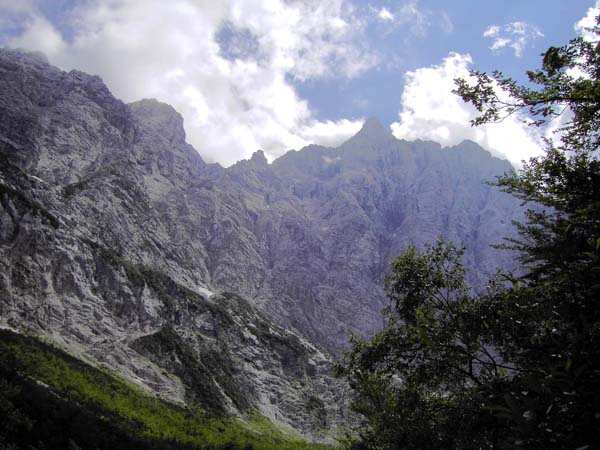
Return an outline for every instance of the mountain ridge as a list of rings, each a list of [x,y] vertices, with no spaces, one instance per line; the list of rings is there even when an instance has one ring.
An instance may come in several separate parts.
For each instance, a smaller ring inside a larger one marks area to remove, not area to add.
[[[186,400],[181,379],[190,376],[166,359],[146,352],[164,329],[172,326],[178,342],[169,348],[188,348],[198,361],[221,353],[227,362],[222,383],[199,377],[199,385],[209,391],[224,391],[223,408],[237,414],[235,386],[247,382],[251,406],[317,440],[329,439],[322,422],[331,430],[348,419],[346,385],[331,378],[329,352],[339,355],[347,346],[349,330],[367,336],[382,327],[381,309],[387,304],[381,283],[390,260],[411,245],[421,246],[440,237],[470,244],[464,257],[472,285],[480,291],[498,266],[511,267],[512,256],[489,247],[502,236],[515,236],[510,222],[523,216],[518,202],[486,183],[511,167],[470,142],[446,149],[435,143],[399,141],[371,120],[362,134],[337,148],[313,146],[289,152],[269,164],[261,151],[227,168],[205,162],[185,140],[182,117],[171,107],[150,98],[127,105],[113,97],[100,79],[76,71],[62,72],[43,61],[12,50],[0,49],[0,260],[0,319],[5,323],[55,339],[173,399]],[[316,415],[309,407],[314,396],[325,402]]]

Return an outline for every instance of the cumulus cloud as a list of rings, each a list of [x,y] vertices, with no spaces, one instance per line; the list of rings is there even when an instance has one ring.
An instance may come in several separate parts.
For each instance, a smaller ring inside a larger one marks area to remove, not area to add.
[[[432,140],[447,146],[455,145],[466,139],[477,142],[496,156],[507,159],[518,168],[522,160],[541,154],[542,150],[538,143],[540,137],[537,130],[522,123],[524,117],[517,115],[510,116],[500,123],[474,127],[470,127],[470,120],[476,117],[478,111],[450,92],[455,88],[454,78],[470,79],[469,68],[473,60],[469,54],[450,53],[439,65],[419,69],[407,73],[405,77],[405,85],[401,100],[401,109],[399,113],[399,121],[391,125],[394,136],[400,139],[413,140],[417,139]]]
[[[33,6],[19,11],[21,29],[7,44],[45,52],[51,62],[65,69],[75,68],[101,76],[116,96],[126,101],[133,101],[146,97],[154,97],[171,104],[183,114],[188,139],[207,160],[229,165],[260,148],[272,159],[290,148],[297,148],[313,143],[336,145],[360,129],[362,120],[317,121],[306,100],[299,97],[291,81],[333,77],[355,78],[379,63],[379,55],[362,40],[366,25],[354,8],[340,0],[275,1],[259,0],[231,0],[215,2],[206,0],[174,0],[154,3],[151,9],[144,0],[92,0],[76,4],[65,17],[72,34],[68,39]]]
[[[596,2],[594,6],[589,8],[586,15],[580,20],[576,23],[574,27],[577,32],[585,39],[591,41],[597,39],[597,36],[593,33],[588,30],[596,25],[596,19],[600,12],[600,0]]]
[[[325,146],[335,146],[348,139],[349,136],[353,136],[359,131],[363,124],[363,121],[357,121],[342,119],[343,120],[335,121],[313,122],[302,129],[302,136],[307,140],[311,142],[315,142]]]
[[[517,21],[508,24],[501,27],[497,25],[491,25],[483,32],[483,37],[493,39],[490,49],[494,51],[498,51],[504,48],[512,48],[516,57],[521,57],[526,47],[534,40],[544,36],[542,32],[536,27],[524,22]]]

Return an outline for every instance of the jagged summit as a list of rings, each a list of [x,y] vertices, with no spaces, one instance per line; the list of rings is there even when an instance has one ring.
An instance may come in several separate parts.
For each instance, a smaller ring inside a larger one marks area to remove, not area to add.
[[[181,115],[170,105],[166,103],[160,101],[154,98],[146,98],[128,104],[128,106],[141,112],[150,117],[179,116]]]
[[[263,151],[262,150],[258,150],[253,153],[251,158],[250,161],[256,164],[261,166],[268,165],[268,162]]]
[[[369,117],[364,123],[359,132],[343,144],[343,146],[349,146],[347,145],[375,148],[390,142],[395,141],[395,139],[392,135],[377,118]]]
[[[137,117],[150,124],[159,131],[160,134],[169,141],[174,143],[183,144],[186,137],[183,124],[183,118],[172,106],[154,99],[144,99],[128,104],[128,105]]]
[[[359,133],[368,133],[369,135],[378,134],[382,134],[389,135],[390,133],[376,117],[368,117],[365,121]]]
[[[100,78],[73,71],[68,73],[16,52],[0,51],[0,322],[57,337],[100,364],[119,371],[152,390],[173,399],[184,400],[187,374],[177,375],[180,353],[138,351],[140,340],[151,343],[163,338],[173,351],[189,347],[200,365],[206,360],[223,362],[223,371],[208,366],[202,369],[208,384],[191,388],[231,396],[220,403],[236,407],[240,395],[263,414],[317,438],[343,420],[346,396],[328,374],[328,357],[306,343],[310,340],[338,354],[348,345],[348,329],[366,337],[384,326],[380,311],[387,304],[381,282],[391,260],[411,245],[421,246],[440,237],[468,244],[464,261],[474,288],[482,287],[498,267],[510,268],[512,257],[489,246],[513,235],[511,221],[523,218],[518,201],[486,183],[505,169],[472,143],[450,150],[432,142],[396,140],[377,119],[369,119],[354,137],[337,149],[313,145],[284,155],[269,165],[262,151],[228,168],[204,163],[185,139],[182,117],[171,107],[151,99],[126,105],[112,96]],[[229,292],[251,300],[238,302],[218,293]],[[276,325],[292,328],[295,333],[274,330]]]
[[[488,167],[494,167],[494,170],[502,173],[514,171],[514,167],[509,161],[491,153],[491,152],[472,140],[466,139],[456,145],[444,148],[450,151],[456,153],[458,157],[471,167],[483,168]]]

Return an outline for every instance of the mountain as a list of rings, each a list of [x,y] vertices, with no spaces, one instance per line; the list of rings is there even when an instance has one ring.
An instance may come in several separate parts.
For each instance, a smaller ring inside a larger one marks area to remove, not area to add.
[[[182,118],[171,106],[149,99],[127,105],[114,98],[100,78],[76,71],[62,72],[39,56],[0,48],[0,323],[51,339],[79,355],[119,373],[171,401],[196,403],[215,411],[239,414],[253,409],[318,441],[328,438],[325,432],[347,421],[347,388],[331,375],[331,357],[347,347],[349,329],[366,336],[382,326],[381,309],[386,305],[381,283],[390,260],[412,244],[420,246],[441,236],[467,245],[465,260],[472,286],[480,290],[497,267],[511,266],[512,256],[489,246],[515,234],[510,222],[523,216],[517,201],[485,183],[513,168],[470,141],[448,149],[432,142],[395,140],[376,119],[367,120],[359,133],[338,148],[311,146],[287,153],[269,165],[262,151],[228,168],[206,163],[186,141]]]
[[[146,100],[129,106],[113,98],[100,79],[76,71],[64,73],[37,57],[0,49],[0,321],[0,325],[37,334],[102,367],[109,368],[157,395],[179,404],[198,405],[213,414],[234,414],[242,417],[257,410],[279,425],[296,430],[312,440],[328,440],[338,424],[347,421],[347,388],[331,376],[331,357],[299,336],[274,324],[239,295],[225,292],[214,293],[206,287],[210,279],[208,251],[201,240],[210,233],[200,219],[211,211],[193,201],[196,190],[217,194],[204,185],[210,180],[201,173],[222,172],[218,167],[207,167],[197,153],[185,142],[181,116],[169,106]],[[212,202],[211,195],[198,198]]]

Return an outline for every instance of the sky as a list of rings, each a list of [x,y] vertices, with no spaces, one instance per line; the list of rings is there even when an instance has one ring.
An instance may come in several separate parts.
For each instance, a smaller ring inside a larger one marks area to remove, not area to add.
[[[183,115],[187,138],[206,161],[228,166],[262,148],[270,161],[291,149],[298,149],[312,143],[335,147],[358,131],[367,117],[376,117],[399,139],[429,139],[449,147],[469,138],[518,167],[520,161],[541,153],[540,138],[546,131],[525,126],[522,117],[511,117],[501,123],[472,129],[469,122],[476,113],[452,93],[454,78],[466,78],[470,69],[489,71],[497,68],[523,82],[525,70],[539,67],[541,55],[549,46],[559,46],[585,32],[584,26],[591,26],[600,5],[600,0],[364,0],[91,0],[0,0],[0,46],[42,51],[51,63],[65,70],[76,69],[101,76],[116,97],[128,102],[151,97],[170,104]]]

